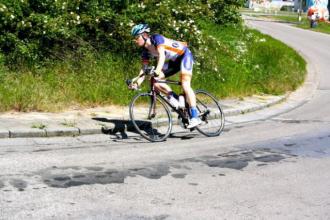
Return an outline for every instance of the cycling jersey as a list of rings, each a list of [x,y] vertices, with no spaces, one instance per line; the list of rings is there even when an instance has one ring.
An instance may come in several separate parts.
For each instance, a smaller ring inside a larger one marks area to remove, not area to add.
[[[192,73],[193,59],[192,55],[185,42],[176,41],[163,36],[158,34],[150,35],[151,44],[157,48],[163,46],[165,50],[165,63],[163,69],[162,69],[166,77],[174,74],[179,71],[190,74]],[[145,47],[142,53],[142,61],[144,64],[148,64],[151,57],[158,57],[158,53],[153,54],[148,50]]]

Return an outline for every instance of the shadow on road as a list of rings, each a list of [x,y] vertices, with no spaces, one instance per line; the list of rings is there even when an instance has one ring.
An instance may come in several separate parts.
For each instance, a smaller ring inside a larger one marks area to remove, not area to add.
[[[120,139],[128,139],[127,131],[131,131],[136,133],[136,132],[131,121],[128,120],[114,119],[101,118],[95,117],[96,118],[91,118],[94,120],[107,123],[110,123],[114,125],[114,127],[112,126],[107,127],[106,125],[102,127],[102,132],[105,134],[111,135],[115,135],[119,138],[120,137]],[[120,136],[118,136],[119,133]]]
[[[107,127],[106,123],[102,128],[102,132],[105,134],[110,135],[114,135],[116,140],[129,139],[139,140],[143,139],[144,140],[142,136],[137,132],[133,124],[130,120],[112,119],[111,119],[95,117],[91,119],[101,122],[108,123],[112,123],[110,124],[112,125]],[[169,137],[175,139],[188,140],[196,137],[196,133],[186,132],[178,132],[174,133],[171,133]],[[146,132],[153,130],[151,127],[150,123],[146,123],[142,121],[136,123],[141,124],[140,129],[144,130]],[[131,137],[128,136],[127,132],[131,132],[137,134],[137,136]],[[153,134],[156,131],[152,131]]]

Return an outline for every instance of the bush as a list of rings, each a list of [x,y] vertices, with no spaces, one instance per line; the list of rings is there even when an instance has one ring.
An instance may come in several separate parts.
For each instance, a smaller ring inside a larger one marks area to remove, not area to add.
[[[128,32],[135,23],[146,22],[150,24],[153,30],[177,39],[188,41],[198,51],[208,45],[206,37],[202,35],[199,29],[197,20],[204,19],[213,21],[219,24],[238,23],[240,19],[237,9],[242,4],[241,0],[168,0],[146,0],[142,1],[134,0],[83,0],[3,0],[0,4],[0,50],[6,57],[6,64],[12,67],[19,65],[39,66],[43,62],[49,60],[60,60],[69,57],[76,59],[87,55],[91,52],[97,52],[110,51],[116,53],[123,53],[129,58],[135,50]],[[124,47],[128,51],[133,51],[128,53],[123,51]]]
[[[286,11],[290,12],[294,11],[294,6],[290,6],[286,5],[284,7],[283,5],[280,9],[280,11]]]
[[[211,5],[212,10],[213,8],[214,13],[214,17],[215,21],[217,24],[226,25],[235,23],[239,23],[241,20],[240,15],[238,9],[244,5],[244,0],[215,0]]]

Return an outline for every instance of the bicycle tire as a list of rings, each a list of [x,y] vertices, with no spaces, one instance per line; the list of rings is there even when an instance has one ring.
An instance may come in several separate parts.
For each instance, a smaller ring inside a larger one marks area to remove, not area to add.
[[[225,119],[223,111],[219,103],[216,98],[206,91],[202,90],[197,90],[196,92],[195,90],[196,100],[196,105],[197,109],[199,112],[199,116],[202,122],[199,126],[196,127],[196,131],[197,130],[204,135],[209,137],[218,136],[223,131],[225,122]]]
[[[149,93],[140,93],[135,96],[132,100],[129,107],[130,118],[137,132],[143,137],[148,140],[152,142],[160,142],[165,140],[170,135],[172,128],[172,117],[169,109],[167,105],[157,96],[155,97]],[[154,104],[155,106],[155,112],[154,109]]]

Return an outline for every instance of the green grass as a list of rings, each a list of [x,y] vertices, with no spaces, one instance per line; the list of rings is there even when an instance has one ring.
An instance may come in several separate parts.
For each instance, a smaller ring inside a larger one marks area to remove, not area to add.
[[[294,18],[286,16],[276,16],[278,17],[273,17],[273,19],[282,21],[295,22],[295,26],[305,29],[306,29],[310,30],[324,33],[329,34],[330,34],[330,23],[322,22],[318,22],[318,23],[317,27],[313,28],[310,27],[310,21],[305,17],[302,18],[301,22],[297,22],[297,18],[294,19]]]
[[[222,51],[210,51],[210,55],[216,62],[220,70],[218,74],[210,71],[199,76],[195,80],[202,83],[195,85],[199,87],[205,87],[212,92],[223,97],[233,96],[238,97],[261,93],[272,94],[279,94],[296,89],[303,81],[305,74],[306,63],[294,50],[280,42],[254,30],[244,29],[238,29],[234,27],[229,27],[221,29],[209,23],[205,23],[204,28],[207,33],[212,35],[221,42],[222,47]],[[241,54],[240,50],[246,51]]]
[[[127,60],[123,57],[113,55],[108,53],[100,55],[97,57],[88,58],[81,60],[79,64],[71,61],[54,63],[45,68],[30,70],[32,69],[22,69],[15,72],[7,70],[0,72],[0,111],[16,110],[17,111],[60,111],[70,107],[89,107],[110,104],[126,104],[130,96],[124,80],[133,76],[137,72],[139,67],[137,60]]]
[[[132,78],[137,74],[140,67],[139,56],[133,58],[125,55],[114,55],[110,53],[91,55],[81,60],[69,59],[48,64],[46,67],[36,69],[22,68],[16,71],[9,71],[0,61],[0,111],[16,110],[21,111],[49,111],[54,112],[63,110],[73,107],[90,107],[113,104],[127,105],[135,93],[128,90],[125,83],[125,79]],[[202,22],[204,34],[213,36],[215,41],[210,43],[207,57],[197,58],[198,62],[205,64],[203,69],[194,65],[193,89],[205,89],[220,98],[229,97],[241,97],[249,95],[265,93],[270,94],[281,94],[296,89],[303,81],[306,71],[305,62],[294,50],[275,40],[256,31],[237,27],[220,28],[214,24]],[[221,44],[216,51],[216,40]]]

